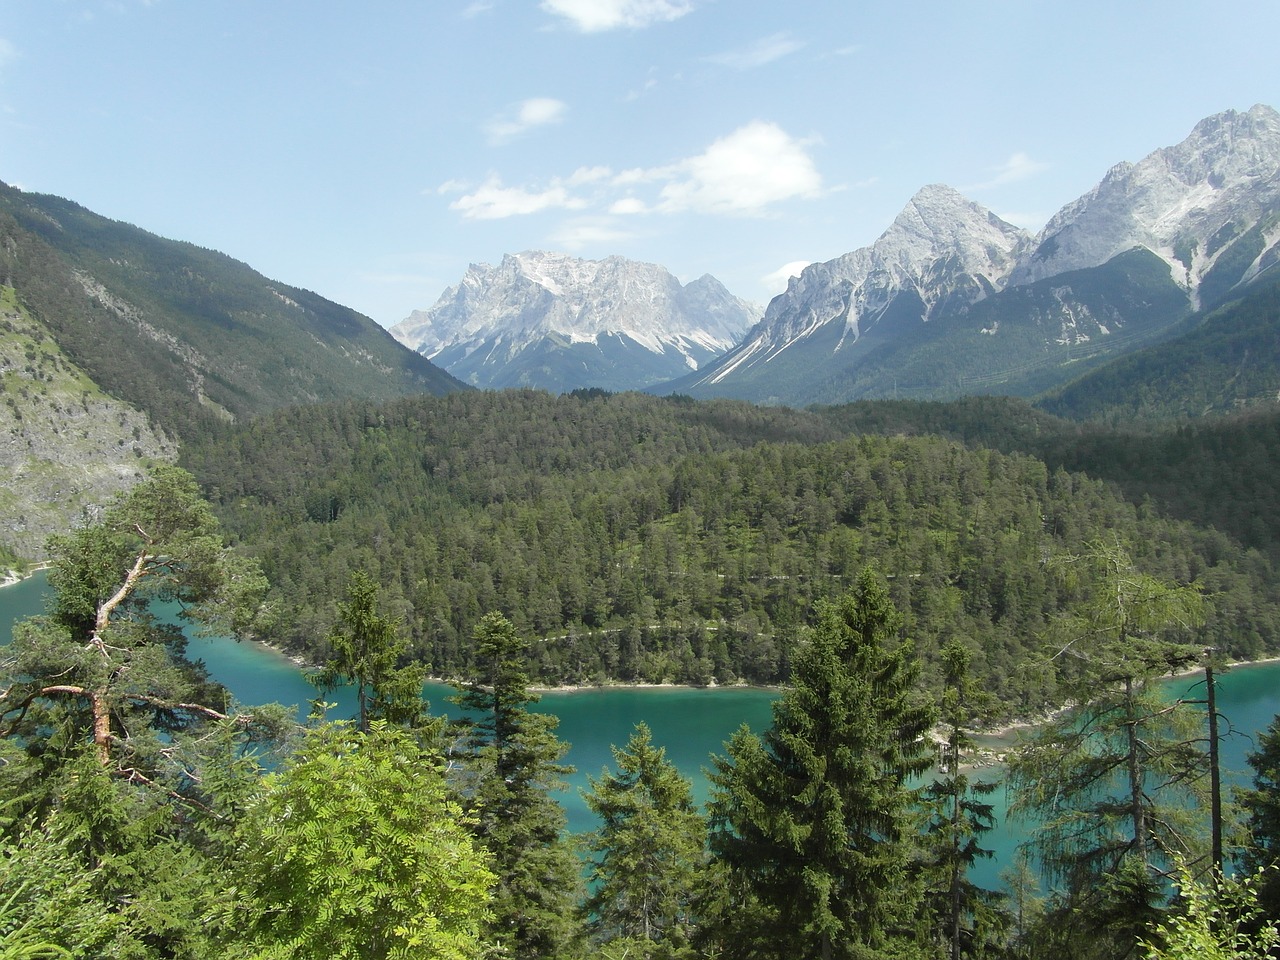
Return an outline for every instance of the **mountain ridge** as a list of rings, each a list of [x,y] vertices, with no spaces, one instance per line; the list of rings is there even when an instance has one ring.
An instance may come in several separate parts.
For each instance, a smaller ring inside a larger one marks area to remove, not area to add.
[[[583,387],[634,389],[669,380],[689,369],[697,369],[732,347],[758,317],[758,309],[731,294],[710,274],[683,285],[662,266],[614,256],[594,261],[553,252],[526,251],[505,255],[498,265],[472,264],[460,282],[448,288],[430,309],[414,313],[391,329],[392,335],[471,385],[483,387],[530,386],[562,391]]]
[[[1154,151],[1140,162],[1115,164],[1097,187],[1065,206],[1035,238],[944,186],[923,187],[884,234],[870,245],[808,268],[768,305],[765,316],[736,347],[707,367],[654,390],[796,405],[896,396],[905,382],[910,396],[944,399],[972,392],[1009,392],[1028,396],[1074,378],[1083,352],[1092,364],[1160,336],[1196,308],[1218,303],[1280,263],[1280,114],[1263,104],[1244,113],[1229,110],[1201,120],[1182,143]],[[1138,250],[1163,265],[1159,270],[1133,259]]]

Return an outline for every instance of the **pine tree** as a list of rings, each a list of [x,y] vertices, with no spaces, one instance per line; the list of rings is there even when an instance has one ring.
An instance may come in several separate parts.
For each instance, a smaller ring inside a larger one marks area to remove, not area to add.
[[[186,637],[151,608],[152,601],[178,602],[184,618],[222,632],[249,626],[266,583],[256,569],[227,551],[211,511],[188,473],[163,466],[105,509],[99,518],[68,535],[52,538],[50,613],[19,624],[0,679],[0,734],[8,738],[0,765],[1,831],[40,830],[52,837],[85,880],[86,894],[112,917],[112,941],[99,956],[199,957],[207,941],[201,921],[216,893],[227,825],[261,773],[254,747],[283,736],[295,726],[278,705],[233,714],[221,689],[210,682],[201,667],[184,659]]]
[[[588,842],[588,849],[597,856],[588,876],[593,892],[586,904],[589,927],[596,941],[638,940],[642,956],[678,957],[687,953],[697,881],[704,860],[705,824],[693,802],[690,782],[667,760],[664,748],[654,746],[648,726],[640,723],[624,748],[612,748],[618,772],[602,771],[600,778],[590,778],[586,802],[601,824]]]
[[[450,755],[460,766],[455,779],[466,811],[474,821],[477,840],[492,858],[492,868],[498,877],[489,930],[492,939],[518,960],[551,959],[574,956],[582,935],[576,914],[580,864],[563,839],[565,816],[549,791],[563,789],[561,777],[572,770],[561,762],[568,747],[555,737],[557,718],[528,709],[540,698],[530,690],[525,664],[526,646],[509,620],[498,613],[484,615],[473,634],[476,676],[461,688],[455,700],[465,715],[456,725],[458,744]]]
[[[909,647],[898,640],[901,621],[882,582],[868,569],[861,573],[853,594],[819,605],[817,622],[796,657],[790,686],[774,706],[772,727],[760,738],[743,727],[730,739],[727,756],[714,758],[710,811],[712,852],[729,867],[729,890],[720,946],[730,957],[883,957],[914,922],[921,896],[911,870],[917,824],[917,794],[907,781],[925,770],[931,759],[925,736],[933,711],[915,696],[916,666]]]

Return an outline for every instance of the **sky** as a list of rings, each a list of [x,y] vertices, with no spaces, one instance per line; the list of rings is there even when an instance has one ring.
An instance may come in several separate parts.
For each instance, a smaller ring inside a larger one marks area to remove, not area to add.
[[[28,191],[54,194],[160,235],[224,252],[277,281],[314,291],[390,326],[431,305],[475,263],[497,264],[505,254],[544,249],[595,260],[614,255],[664,265],[684,283],[710,273],[740,297],[765,305],[806,262],[829,260],[875,241],[922,186],[944,182],[1009,221],[1033,231],[1099,181],[1111,166],[1180,142],[1204,116],[1263,103],[1280,108],[1280,1],[896,0],[66,0],[0,0],[0,180]]]

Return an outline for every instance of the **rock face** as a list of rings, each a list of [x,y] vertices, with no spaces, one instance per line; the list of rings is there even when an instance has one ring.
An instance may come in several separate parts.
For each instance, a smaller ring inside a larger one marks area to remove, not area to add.
[[[490,388],[525,386],[561,391],[594,386],[617,390],[633,389],[673,379],[699,367],[730,349],[759,317],[758,308],[732,295],[710,275],[683,285],[663,267],[614,257],[595,262],[553,253],[529,252],[505,256],[499,265],[473,264],[460,283],[448,289],[429,311],[416,311],[390,331],[396,338],[471,386]]]
[[[1169,264],[1175,278],[1196,295],[1203,279],[1237,247],[1234,242],[1260,228],[1260,247],[1233,279],[1247,279],[1275,261],[1280,229],[1273,217],[1280,204],[1280,114],[1270,107],[1259,104],[1243,114],[1231,110],[1202,120],[1183,143],[1155,151],[1136,164],[1122,163],[1115,165],[1095,188],[1063,209],[1042,229],[1033,252],[1017,266],[1010,279],[1011,284],[1024,284],[1072,270],[1097,266],[1134,247],[1146,247]]]
[[[1001,290],[1019,255],[1029,249],[1031,236],[944,185],[929,185],[919,191],[875,244],[824,263],[812,264],[769,304],[764,319],[739,346],[704,375],[684,379],[691,386],[719,383],[729,377],[760,371],[783,352],[812,339],[828,341],[833,356],[884,323],[887,327],[907,316],[922,321],[960,310]]]
[[[28,560],[44,559],[48,535],[70,531],[85,510],[106,504],[113,496],[131,487],[152,463],[177,459],[177,445],[155,430],[144,413],[106,395],[58,349],[46,330],[17,305],[9,288],[0,288],[0,427],[0,545]]]
[[[945,186],[927,186],[914,197],[889,229],[873,245],[810,267],[770,304],[765,316],[739,346],[704,369],[665,386],[664,391],[794,404],[843,402],[864,397],[899,395],[945,397],[976,390],[1034,393],[1081,371],[1067,367],[1136,348],[1158,336],[1194,307],[1216,304],[1280,261],[1280,114],[1265,105],[1242,113],[1230,111],[1205,119],[1179,145],[1158,150],[1136,164],[1120,163],[1089,193],[1063,208],[1035,239]]]

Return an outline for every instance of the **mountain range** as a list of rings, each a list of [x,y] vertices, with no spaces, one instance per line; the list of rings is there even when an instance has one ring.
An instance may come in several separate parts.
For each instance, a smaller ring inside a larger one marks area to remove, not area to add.
[[[1260,104],[1245,112],[1227,111],[1201,121],[1181,144],[1157,150],[1138,163],[1116,164],[1095,188],[1066,206],[1033,237],[944,186],[925,186],[872,246],[806,268],[768,307],[764,316],[739,345],[710,365],[662,387],[662,391],[800,405],[889,396],[946,397],[985,392],[1032,395],[1070,380],[1098,362],[1167,337],[1193,309],[1216,306],[1274,268],[1280,256],[1280,113]]]
[[[468,384],[482,388],[533,387],[564,393],[581,386],[615,390],[641,389],[695,371],[733,347],[761,315],[761,309],[732,295],[710,274],[683,285],[664,267],[614,256],[596,262],[554,253],[531,251],[504,257],[499,265],[473,264],[459,283],[447,289],[430,310],[416,311],[390,330],[395,337]]]
[[[39,556],[45,536],[135,480],[150,462],[176,459],[183,442],[280,408],[342,400],[379,401],[417,393],[440,394],[476,386],[532,385],[555,391],[600,387],[792,405],[839,404],[862,398],[948,398],[979,393],[1036,396],[1041,407],[1067,417],[1118,421],[1196,416],[1273,403],[1280,394],[1280,114],[1260,106],[1206,118],[1183,143],[1111,169],[1093,190],[1066,206],[1034,237],[943,185],[924,186],[875,244],[805,269],[762,313],[708,276],[683,285],[662,267],[611,257],[597,262],[533,251],[505,257],[497,267],[476,265],[429,310],[416,313],[390,333],[349,308],[267,278],[226,255],[103,218],[68,200],[0,185],[0,518],[0,562]]]

